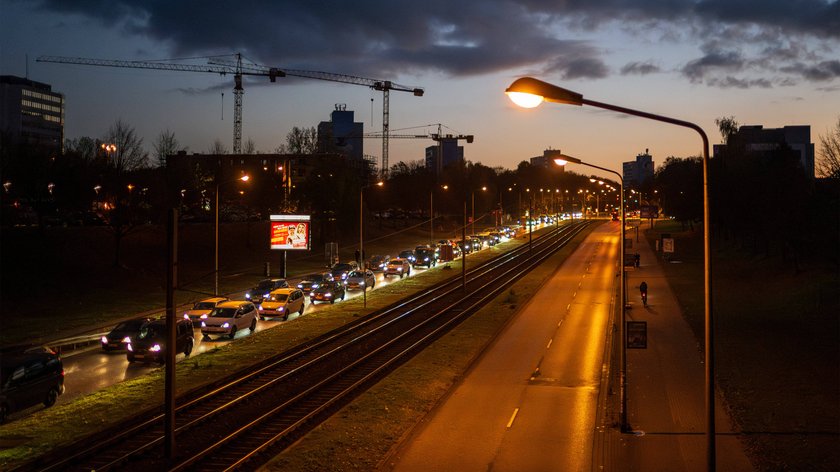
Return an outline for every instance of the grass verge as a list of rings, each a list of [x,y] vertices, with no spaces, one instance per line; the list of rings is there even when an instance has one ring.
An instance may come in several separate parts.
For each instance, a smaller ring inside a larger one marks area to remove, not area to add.
[[[804,270],[797,274],[781,257],[751,254],[730,243],[717,243],[713,256],[713,312],[715,319],[716,381],[726,400],[731,413],[743,432],[744,444],[753,463],[762,471],[840,471],[840,312],[840,284],[836,268],[822,266],[816,254],[803,264]],[[701,346],[704,334],[702,233],[687,232],[676,226],[662,226],[658,223],[656,232],[647,232],[652,244],[659,232],[669,232],[675,239],[680,264],[663,264],[668,279]]]

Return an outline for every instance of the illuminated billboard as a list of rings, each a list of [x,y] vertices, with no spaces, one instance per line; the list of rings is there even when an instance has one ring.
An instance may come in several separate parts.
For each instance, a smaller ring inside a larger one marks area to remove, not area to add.
[[[310,250],[311,223],[309,215],[270,215],[270,248],[274,250]]]

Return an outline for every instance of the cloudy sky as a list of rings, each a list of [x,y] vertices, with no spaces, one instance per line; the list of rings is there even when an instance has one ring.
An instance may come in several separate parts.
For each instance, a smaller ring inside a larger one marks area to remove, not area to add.
[[[474,162],[510,168],[550,147],[599,165],[620,170],[621,164],[648,148],[658,165],[668,156],[700,155],[700,140],[693,131],[600,110],[548,104],[533,110],[516,109],[502,91],[517,77],[530,75],[583,94],[587,98],[695,122],[705,129],[713,144],[721,141],[714,119],[732,115],[740,123],[776,127],[809,124],[815,144],[840,117],[840,0],[459,0],[250,1],[0,0],[0,72],[45,82],[66,96],[66,137],[101,137],[118,117],[135,127],[150,151],[159,132],[169,128],[190,151],[205,152],[217,138],[232,148],[233,77],[204,73],[108,68],[35,62],[42,55],[151,61],[196,58],[187,63],[204,64],[204,57],[240,53],[254,63],[282,68],[335,72],[423,87],[425,96],[391,92],[391,133],[424,133],[426,124],[441,123],[451,132],[476,135],[475,143],[465,145],[465,156]],[[357,85],[287,78],[271,83],[261,76],[244,81],[243,139],[252,139],[261,152],[272,152],[292,126],[313,126],[329,117],[336,104],[344,104],[369,131],[382,130],[382,94]],[[429,140],[391,140],[390,162],[420,160]],[[365,153],[381,156],[381,143],[366,139]]]

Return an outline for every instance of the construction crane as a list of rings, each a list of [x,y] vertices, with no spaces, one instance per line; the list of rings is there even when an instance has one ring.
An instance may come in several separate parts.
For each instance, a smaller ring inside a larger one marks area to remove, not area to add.
[[[37,62],[47,62],[109,67],[132,68],[193,72],[216,73],[222,75],[232,74],[234,78],[234,121],[233,154],[241,154],[242,120],[242,98],[243,94],[242,75],[268,76],[273,83],[277,76],[283,77],[281,72],[273,74],[244,70],[241,54],[235,54],[236,60],[231,63],[225,63],[201,65],[147,61],[112,60],[54,56],[42,56],[37,58]]]
[[[439,175],[442,171],[443,159],[443,142],[449,140],[464,140],[468,143],[474,142],[474,135],[466,135],[460,134],[456,135],[450,134],[442,134],[442,128],[444,125],[438,123],[436,124],[429,124],[424,126],[437,126],[437,133],[417,134],[396,134],[390,135],[390,138],[399,139],[431,139],[437,142],[439,147],[438,158],[435,163],[436,164],[435,173]],[[362,137],[367,138],[379,138],[383,136],[378,133],[367,133]]]
[[[291,69],[282,69],[254,64],[241,64],[242,70],[247,70],[260,75],[267,75],[272,78],[279,76],[290,76],[359,85],[365,86],[375,90],[383,92],[383,129],[380,136],[382,140],[382,153],[380,174],[382,178],[386,177],[389,164],[389,140],[390,136],[389,129],[389,94],[391,90],[397,91],[410,92],[415,96],[424,96],[424,88],[396,84],[391,81],[367,78],[350,75],[318,71]],[[210,64],[215,64],[231,66],[231,64],[223,61],[211,60]]]

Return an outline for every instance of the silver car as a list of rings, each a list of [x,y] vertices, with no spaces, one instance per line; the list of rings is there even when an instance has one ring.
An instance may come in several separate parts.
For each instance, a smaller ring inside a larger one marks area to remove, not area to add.
[[[355,270],[349,273],[346,279],[345,284],[346,290],[350,291],[353,290],[366,290],[369,288],[373,288],[375,284],[375,275],[371,270],[365,269],[367,270]]]

